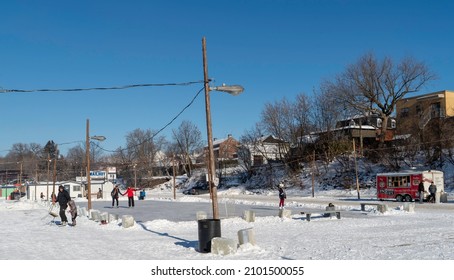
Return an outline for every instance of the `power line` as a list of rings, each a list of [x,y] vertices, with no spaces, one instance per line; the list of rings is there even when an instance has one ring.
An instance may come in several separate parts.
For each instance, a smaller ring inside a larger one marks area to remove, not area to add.
[[[115,152],[119,152],[132,148],[137,147],[151,140],[155,137],[174,122],[185,110],[191,106],[199,95],[204,89],[204,87],[203,86],[196,94],[192,99],[175,117],[169,122],[161,128],[149,138],[144,140],[141,142],[135,145],[125,148],[121,149],[121,147],[118,149],[114,151],[105,149],[99,146],[98,144],[94,143],[98,148],[106,152],[114,153]]]
[[[55,92],[59,91],[72,92],[78,91],[101,90],[117,90],[130,88],[141,87],[164,86],[187,86],[200,83],[204,83],[204,81],[194,81],[192,82],[177,83],[155,84],[143,84],[129,85],[117,87],[104,87],[90,88],[68,89],[39,89],[31,90],[9,89],[0,89],[0,93],[18,93],[41,92]],[[204,89],[203,86],[196,94],[190,102],[169,122],[155,133],[149,138],[133,146],[126,148],[114,150],[108,150],[101,147],[98,144],[94,143],[93,144],[103,151],[111,153],[123,151],[129,148],[133,148],[141,145],[151,140],[155,137],[161,132],[173,123],[183,112],[193,104],[195,100]],[[63,145],[81,142],[83,141],[73,141],[71,142],[63,143],[59,143],[59,145]],[[9,151],[8,149],[4,151]]]
[[[190,81],[192,82],[172,83],[154,83],[136,84],[120,86],[106,87],[79,88],[54,89],[32,89],[28,90],[20,89],[0,89],[0,93],[22,93],[43,92],[70,92],[89,91],[112,90],[120,90],[132,88],[145,87],[154,87],[177,86],[188,86],[190,85],[204,83],[204,81]]]

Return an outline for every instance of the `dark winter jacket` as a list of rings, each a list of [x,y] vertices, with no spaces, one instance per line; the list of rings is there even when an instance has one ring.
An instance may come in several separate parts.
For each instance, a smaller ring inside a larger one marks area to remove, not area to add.
[[[428,189],[430,194],[435,194],[437,190],[436,186],[433,184],[432,183],[429,187],[429,189]]]
[[[68,203],[71,199],[69,193],[64,189],[61,191],[59,190],[56,201],[57,202],[59,203],[60,207],[62,207],[66,208]]]
[[[114,188],[111,193],[112,197],[114,198],[118,198],[119,196],[119,189],[118,187],[114,187]]]
[[[282,199],[286,199],[286,195],[283,189],[279,189],[279,198]]]
[[[423,182],[421,182],[418,186],[418,192],[424,192],[425,191]]]

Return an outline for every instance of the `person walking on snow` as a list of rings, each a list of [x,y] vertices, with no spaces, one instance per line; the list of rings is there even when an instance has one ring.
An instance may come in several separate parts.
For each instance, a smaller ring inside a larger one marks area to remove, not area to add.
[[[69,194],[64,188],[61,184],[59,187],[59,191],[55,201],[56,202],[53,202],[54,205],[57,201],[59,203],[60,209],[59,213],[61,220],[61,224],[62,226],[66,226],[68,222],[65,212],[68,206],[68,203],[71,199]]]
[[[112,197],[112,208],[113,208],[116,201],[116,205],[117,209],[119,207],[119,203],[118,198],[119,198],[119,194],[121,194],[119,190],[119,186],[117,184],[112,191],[111,193]]]
[[[121,194],[124,195],[122,196],[127,195],[128,199],[128,207],[134,207],[134,191],[135,191],[132,187],[128,187],[125,193]]]
[[[284,203],[286,198],[286,194],[284,190],[283,189],[283,184],[279,184],[279,200],[280,198],[279,204],[279,208],[282,209],[284,208]]]
[[[69,209],[69,211],[71,215],[72,222],[72,226],[75,226],[76,224],[77,212],[77,208],[74,200],[70,200],[68,203]]]

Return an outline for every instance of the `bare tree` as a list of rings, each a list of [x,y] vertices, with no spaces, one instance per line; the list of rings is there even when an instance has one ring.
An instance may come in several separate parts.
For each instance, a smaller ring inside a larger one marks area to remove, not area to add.
[[[380,136],[380,143],[384,144],[387,129],[388,119],[394,111],[397,101],[404,97],[406,94],[419,91],[427,83],[436,78],[425,64],[410,57],[404,59],[398,63],[387,57],[381,60],[377,59],[373,54],[367,54],[362,57],[354,64],[350,65],[342,74],[338,75],[334,81],[328,82],[324,85],[338,101],[348,107],[354,108],[364,114],[371,113],[375,113],[379,115],[382,121]]]
[[[294,121],[292,111],[293,104],[285,98],[280,101],[276,102],[273,104],[269,103],[265,104],[265,108],[261,111],[261,119],[260,124],[264,129],[267,133],[271,134],[280,139],[290,142],[293,138],[292,132],[294,129]]]
[[[69,149],[68,151],[65,159],[67,163],[67,168],[69,169],[65,171],[70,175],[70,176],[74,178],[78,176],[85,176],[86,173],[85,166],[86,157],[85,148],[80,145]]]
[[[201,132],[196,125],[189,121],[183,121],[180,125],[177,130],[173,130],[173,139],[177,145],[180,154],[185,163],[183,168],[189,168],[186,171],[189,177],[191,174],[191,161],[190,156],[193,152],[202,148],[203,146],[202,136]]]
[[[260,141],[264,133],[261,128],[258,124],[252,129],[248,130],[242,135],[240,139],[241,145],[238,150],[238,157],[240,161],[240,165],[247,173],[249,177],[252,175],[252,170],[253,164],[258,164],[252,161],[254,156],[259,156],[266,159],[267,155],[263,146],[262,147],[263,143]]]
[[[39,163],[42,150],[42,146],[38,144],[34,143],[29,144],[21,143],[14,143],[8,154],[5,157],[6,164],[5,167],[10,168],[16,170],[20,170],[22,178],[20,179],[29,180],[34,177],[36,181],[39,176],[38,163]]]
[[[156,163],[157,155],[162,149],[166,142],[164,137],[157,137],[151,130],[147,129],[147,130],[136,129],[128,134],[127,134],[126,139],[127,145],[126,149],[118,149],[115,156],[116,160],[118,160],[122,163],[121,168],[124,177],[131,181],[137,182],[137,184],[145,184],[147,180],[151,178],[157,172],[155,164]]]
[[[299,162],[304,158],[303,154],[306,153],[306,142],[304,141],[304,137],[314,130],[313,109],[312,103],[309,97],[304,94],[298,94],[294,103],[290,102],[285,98],[280,101],[273,104],[266,104],[264,109],[262,112],[260,126],[263,127],[263,130],[290,145],[283,145],[280,149],[281,154],[279,158],[286,158],[288,164],[289,164],[294,168],[299,166]],[[290,156],[289,154],[290,150],[290,146],[293,146]]]

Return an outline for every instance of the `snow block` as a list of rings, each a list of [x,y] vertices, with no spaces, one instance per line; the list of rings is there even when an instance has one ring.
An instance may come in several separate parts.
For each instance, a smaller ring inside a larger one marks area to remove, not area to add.
[[[236,241],[235,240],[221,237],[214,237],[211,241],[211,252],[214,254],[221,255],[225,255],[232,254],[237,252],[238,245]]]
[[[282,218],[291,218],[291,210],[287,209],[279,209],[279,217]]]
[[[207,219],[207,213],[203,211],[199,211],[196,213],[196,217],[197,221],[200,220]]]
[[[78,205],[78,215],[81,216],[87,217],[88,216],[87,211],[88,210],[84,207],[79,207]]]
[[[108,218],[108,222],[110,223],[114,221],[118,220],[119,217],[118,214],[113,214],[109,213]]]
[[[101,220],[100,212],[99,210],[95,210],[91,209],[90,212],[90,220],[96,221],[97,222]]]
[[[403,205],[404,212],[405,211],[410,212],[414,212],[415,206],[415,204],[413,203],[405,202]]]
[[[248,243],[253,244],[251,245],[256,245],[254,229],[252,228],[246,228],[248,229],[243,229],[238,231],[238,236],[239,244],[242,245]]]
[[[107,223],[108,221],[109,223],[108,218],[109,213],[107,212],[103,212],[100,214],[100,218],[101,222]]]
[[[248,222],[255,222],[255,212],[254,212],[250,210],[245,210],[244,213],[244,220]]]
[[[336,211],[335,206],[326,206],[325,209],[327,211]],[[336,215],[336,213],[326,213],[325,212],[324,217],[335,217]]]
[[[122,224],[123,228],[128,228],[134,226],[135,221],[133,216],[129,215],[123,215],[122,218]]]
[[[388,206],[385,204],[379,204],[378,206],[377,204],[377,209],[380,213],[384,213],[388,211]]]

